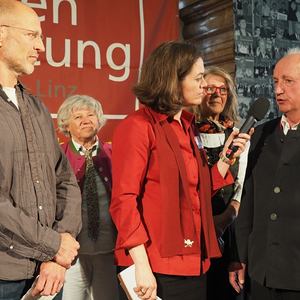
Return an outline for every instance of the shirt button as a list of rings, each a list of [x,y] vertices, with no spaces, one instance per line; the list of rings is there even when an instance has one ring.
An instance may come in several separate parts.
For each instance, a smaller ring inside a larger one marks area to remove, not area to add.
[[[36,183],[39,184],[41,182],[38,180],[36,180]]]
[[[12,250],[14,247],[13,245],[10,245],[9,248],[10,249]]]
[[[281,191],[280,187],[275,187],[274,189],[274,193],[278,194],[278,193],[282,192]]]
[[[272,221],[276,221],[278,217],[276,213],[272,213],[270,216],[270,218]]]
[[[276,246],[280,245],[279,244],[278,242],[272,242],[271,245]]]
[[[104,177],[104,181],[107,182],[108,182],[108,177]]]
[[[41,204],[38,208],[40,209],[38,210],[42,210],[43,208]]]
[[[99,171],[102,172],[103,171],[103,167],[99,167]]]

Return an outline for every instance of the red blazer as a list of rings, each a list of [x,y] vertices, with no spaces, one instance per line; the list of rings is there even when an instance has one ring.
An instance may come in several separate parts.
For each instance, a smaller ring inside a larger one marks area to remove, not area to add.
[[[213,167],[210,175],[207,163],[200,166],[200,190],[199,195],[195,188],[192,196],[193,200],[193,218],[196,225],[200,244],[199,253],[190,255],[178,255],[170,257],[162,257],[160,253],[160,242],[162,211],[162,205],[160,196],[159,155],[156,146],[156,140],[152,124],[149,120],[149,115],[158,121],[165,120],[168,116],[154,112],[148,108],[142,108],[123,120],[115,131],[113,141],[112,164],[113,181],[112,198],[110,211],[118,231],[115,255],[117,264],[123,266],[133,264],[127,249],[140,244],[145,244],[152,271],[157,273],[179,275],[200,275],[208,270],[210,257],[221,256],[215,234],[211,209],[211,192],[215,191],[226,185],[233,183],[233,179],[230,172],[224,180],[218,171],[217,166]],[[191,166],[185,166],[188,171]],[[175,185],[173,189],[180,189]],[[169,234],[172,235],[172,227]],[[183,116],[189,114],[184,112]],[[198,171],[196,166],[197,176]]]

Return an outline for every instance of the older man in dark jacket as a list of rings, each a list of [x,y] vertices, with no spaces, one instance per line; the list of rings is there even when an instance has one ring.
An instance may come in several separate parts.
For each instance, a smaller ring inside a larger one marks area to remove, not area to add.
[[[249,154],[248,165],[241,207],[236,226],[239,259],[241,263],[240,269],[236,270],[230,274],[232,284],[238,291],[244,282],[244,271],[247,264],[251,281],[252,298],[256,300],[296,300],[300,299],[300,221],[299,217],[300,205],[300,178],[299,173],[300,163],[300,53],[299,47],[291,50],[276,63],[273,76],[276,99],[279,109],[283,113],[282,117],[266,123],[258,127],[252,139]]]

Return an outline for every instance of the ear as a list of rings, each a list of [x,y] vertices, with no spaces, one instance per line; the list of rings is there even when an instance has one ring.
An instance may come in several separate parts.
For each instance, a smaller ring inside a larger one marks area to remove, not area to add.
[[[5,30],[4,26],[0,26],[0,46],[1,48],[4,40],[4,38],[6,34],[5,35]]]

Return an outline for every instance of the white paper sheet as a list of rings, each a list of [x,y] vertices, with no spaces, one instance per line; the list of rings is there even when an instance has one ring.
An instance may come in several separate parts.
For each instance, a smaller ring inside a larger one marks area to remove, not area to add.
[[[135,265],[131,265],[131,266],[122,271],[118,274],[119,279],[121,283],[121,285],[125,291],[130,300],[140,300],[134,291],[133,288],[136,287],[135,274]],[[156,300],[162,300],[161,298],[157,296]],[[123,287],[125,284],[125,288]]]

